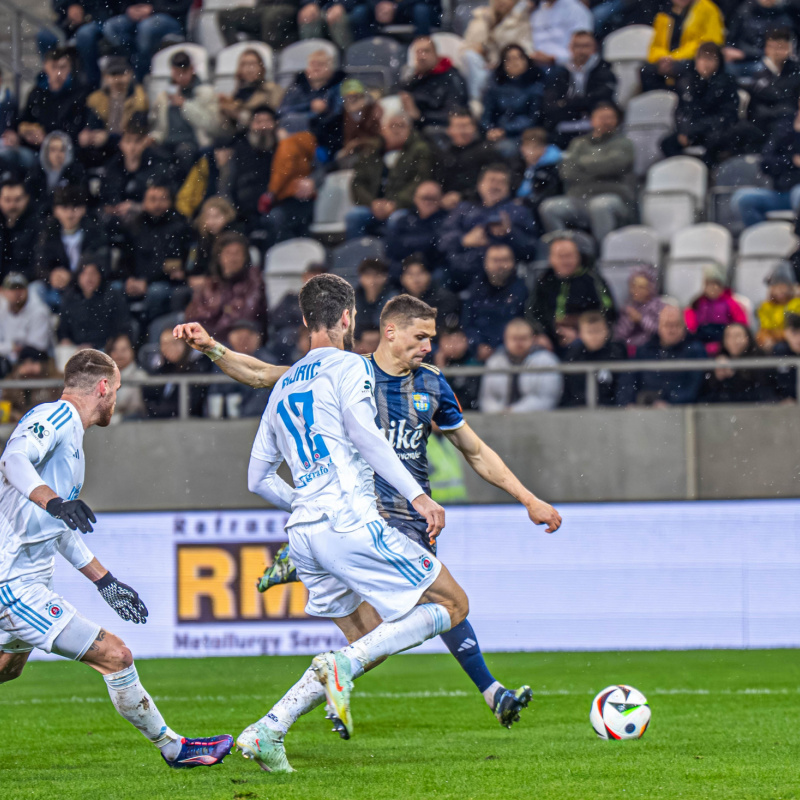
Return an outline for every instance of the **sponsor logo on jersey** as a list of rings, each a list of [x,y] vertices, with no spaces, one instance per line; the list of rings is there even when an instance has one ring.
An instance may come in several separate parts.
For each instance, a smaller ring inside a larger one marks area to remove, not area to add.
[[[421,412],[428,411],[430,407],[430,396],[426,393],[414,393],[412,396],[413,405],[416,410]]]
[[[299,476],[297,489],[307,485],[315,479],[323,475],[328,474],[329,470],[326,466],[321,466],[318,470]],[[319,455],[315,453],[315,458],[319,458]]]
[[[431,558],[426,555],[421,556],[419,561],[420,565],[425,572],[430,572],[433,568],[433,562]]]
[[[53,619],[57,619],[61,617],[63,613],[63,609],[58,603],[51,601],[46,604],[46,611],[49,617]]]
[[[372,393],[373,389],[372,382],[368,379],[367,379],[364,384],[364,391],[371,393]]]
[[[32,432],[36,437],[41,440],[45,437],[50,435],[49,431],[40,423],[36,422],[29,426],[27,430]]]
[[[397,450],[417,450],[422,443],[424,435],[424,426],[422,422],[413,427],[404,419],[398,421],[392,420],[390,424],[389,430],[385,432],[390,445]]]

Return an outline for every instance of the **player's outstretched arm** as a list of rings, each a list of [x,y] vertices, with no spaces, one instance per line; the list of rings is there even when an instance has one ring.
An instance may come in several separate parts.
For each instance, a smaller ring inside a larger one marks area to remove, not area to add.
[[[227,375],[238,382],[256,388],[271,388],[288,369],[287,367],[272,365],[250,356],[236,352],[215,341],[199,323],[191,322],[177,325],[172,332],[174,337],[185,341],[194,349],[207,355]]]
[[[131,587],[117,580],[96,558],[92,558],[91,562],[78,570],[92,581],[106,602],[123,620],[145,624],[149,613],[147,608],[135,590]]]
[[[483,442],[467,423],[457,429],[444,432],[447,437],[464,456],[469,464],[481,478],[507,492],[525,507],[532,522],[547,525],[546,532],[551,533],[557,531],[563,521],[555,508],[538,498],[521,483],[496,452]]]

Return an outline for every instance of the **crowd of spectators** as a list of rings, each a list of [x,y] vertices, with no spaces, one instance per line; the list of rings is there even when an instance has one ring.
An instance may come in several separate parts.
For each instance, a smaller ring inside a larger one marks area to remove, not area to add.
[[[605,35],[630,23],[652,24],[655,35],[641,77],[642,88],[676,92],[675,132],[660,143],[665,157],[691,151],[713,165],[734,154],[759,153],[773,188],[741,189],[731,201],[745,226],[760,222],[771,211],[800,207],[800,65],[793,52],[800,25],[800,5],[791,0],[636,0],[492,0],[471,12],[458,61],[439,52],[430,32],[442,22],[441,3],[410,0],[260,0],[252,7],[221,10],[217,22],[225,41],[260,40],[279,50],[300,39],[327,38],[339,48],[399,25],[411,26],[409,63],[395,105],[387,106],[322,48],[311,51],[304,71],[274,83],[257,47],[240,51],[233,91],[219,94],[196,70],[189,50],[173,49],[168,86],[150,101],[144,83],[156,51],[187,37],[188,0],[120,4],[53,0],[66,45],[44,30],[39,38],[43,72],[23,99],[4,86],[0,98],[0,378],[54,377],[64,354],[89,345],[110,352],[126,378],[214,373],[213,365],[170,336],[178,319],[197,320],[235,349],[275,362],[290,363],[309,349],[294,293],[270,303],[261,267],[270,248],[290,238],[309,236],[316,198],[331,171],[353,170],[344,238],[379,237],[386,253],[358,264],[356,348],[364,354],[375,350],[381,306],[400,291],[437,306],[438,338],[430,360],[438,366],[545,367],[565,363],[716,357],[714,371],[598,371],[596,396],[601,405],[665,405],[700,402],[793,401],[796,395],[793,370],[730,370],[728,360],[766,353],[800,356],[800,255],[779,266],[770,277],[762,305],[750,313],[728,287],[728,276],[712,263],[703,270],[703,290],[685,309],[661,294],[657,265],[643,263],[630,277],[627,297],[614,297],[594,260],[607,234],[638,219],[634,143],[625,135],[624,113],[615,103],[617,77],[600,53]],[[520,412],[586,405],[585,377],[544,371],[453,380],[464,407],[492,412]],[[190,413],[215,417],[257,416],[264,407],[265,392],[222,383],[191,390]],[[177,383],[126,388],[120,400],[121,417],[166,419],[179,413]],[[48,391],[5,389],[0,397],[2,419],[15,421]],[[304,281],[328,267],[310,264]]]

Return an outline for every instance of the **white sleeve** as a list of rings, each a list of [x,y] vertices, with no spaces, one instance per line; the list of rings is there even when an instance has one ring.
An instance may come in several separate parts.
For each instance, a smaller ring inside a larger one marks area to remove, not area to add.
[[[94,558],[93,554],[86,545],[83,536],[72,530],[68,529],[59,537],[58,549],[61,554],[75,569],[79,570],[88,565]]]
[[[34,467],[41,455],[38,446],[27,436],[16,436],[9,441],[0,460],[0,470],[10,485],[28,499],[32,491],[45,483]]]
[[[343,419],[346,432],[363,458],[372,468],[377,473],[410,502],[424,493],[422,489],[404,466],[389,443],[375,423],[374,403],[371,394],[360,401],[343,409]]]
[[[264,461],[255,455],[251,455],[248,470],[248,487],[249,491],[261,497],[265,500],[283,511],[291,512],[291,505],[292,487],[276,474],[281,461]]]

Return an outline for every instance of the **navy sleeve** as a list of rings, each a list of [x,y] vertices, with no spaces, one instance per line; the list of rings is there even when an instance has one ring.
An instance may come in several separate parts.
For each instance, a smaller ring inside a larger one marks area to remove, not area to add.
[[[464,424],[464,420],[461,406],[452,389],[447,382],[443,375],[439,374],[440,402],[433,419],[440,428],[444,431],[453,430],[460,427]]]

